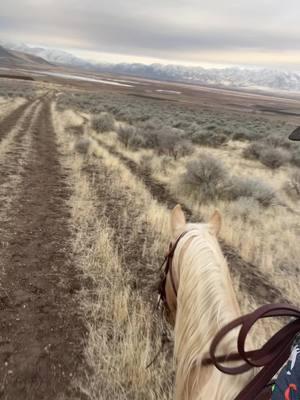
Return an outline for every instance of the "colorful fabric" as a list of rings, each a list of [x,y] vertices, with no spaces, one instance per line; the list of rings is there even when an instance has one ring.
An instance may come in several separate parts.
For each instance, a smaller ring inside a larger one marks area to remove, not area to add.
[[[300,400],[300,336],[297,336],[293,345],[291,354],[289,359],[287,363],[280,372],[273,387],[273,391],[272,395],[271,400]]]

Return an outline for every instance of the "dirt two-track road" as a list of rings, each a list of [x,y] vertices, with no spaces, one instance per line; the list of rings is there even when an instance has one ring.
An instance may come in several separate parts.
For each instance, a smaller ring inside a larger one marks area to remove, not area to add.
[[[85,333],[75,301],[76,293],[79,289],[80,280],[75,269],[71,251],[70,211],[68,205],[70,190],[67,183],[67,173],[59,161],[59,153],[52,124],[50,111],[51,93],[45,94],[18,108],[0,123],[0,236],[1,240],[0,275],[0,399],[18,400],[37,399],[57,399],[78,398],[70,382],[82,363],[82,339]]]

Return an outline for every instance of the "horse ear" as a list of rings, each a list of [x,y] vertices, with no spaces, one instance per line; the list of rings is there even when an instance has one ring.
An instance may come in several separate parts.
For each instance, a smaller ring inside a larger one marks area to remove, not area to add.
[[[219,234],[222,224],[222,217],[220,212],[218,211],[220,210],[215,210],[209,221],[209,228],[211,233],[217,236]]]
[[[173,237],[177,237],[179,235],[185,230],[186,222],[185,216],[180,205],[178,203],[173,209],[171,212],[171,233]]]

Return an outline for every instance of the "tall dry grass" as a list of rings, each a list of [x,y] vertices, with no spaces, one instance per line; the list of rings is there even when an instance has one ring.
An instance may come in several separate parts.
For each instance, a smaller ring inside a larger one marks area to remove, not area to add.
[[[26,103],[26,99],[18,97],[16,98],[12,98],[0,97],[0,121],[12,112],[21,105]]]
[[[89,160],[74,153],[73,146],[74,138],[65,131],[63,115],[58,114],[53,105],[52,109],[54,125],[58,136],[58,140],[64,154],[63,161],[71,171],[73,194],[70,202],[75,236],[73,249],[77,262],[89,284],[80,294],[79,299],[88,331],[85,350],[85,357],[88,367],[83,375],[76,377],[74,384],[90,399],[170,399],[172,395],[171,377],[172,363],[163,353],[154,368],[145,369],[147,364],[160,346],[162,324],[157,319],[149,298],[143,298],[142,293],[132,289],[132,282],[136,279],[122,262],[128,249],[120,250],[115,240],[118,233],[104,214],[106,205],[98,197],[94,182],[82,170],[89,164]],[[137,220],[132,227],[133,231],[139,231],[141,222]],[[117,190],[118,182],[115,182],[116,187],[111,189],[111,196]],[[130,186],[130,180],[127,175],[123,177]],[[112,160],[107,160],[108,165],[112,166]],[[101,172],[101,162],[97,164]],[[126,218],[125,209],[122,218]]]
[[[145,160],[147,164],[147,168],[155,179],[165,184],[177,199],[191,209],[195,215],[203,216],[208,215],[216,208],[220,209],[224,218],[224,222],[221,232],[221,237],[238,250],[242,257],[258,266],[263,272],[268,274],[275,286],[279,287],[296,305],[300,303],[297,287],[297,281],[300,271],[300,249],[298,242],[300,227],[300,201],[290,199],[283,190],[284,184],[296,169],[290,166],[285,166],[276,171],[271,171],[262,165],[258,161],[246,160],[242,158],[242,152],[243,144],[229,143],[229,147],[220,149],[195,147],[195,151],[193,155],[175,161],[161,157],[151,150],[133,151],[121,145],[114,133],[100,136],[104,142],[113,147],[121,154],[145,168]],[[200,157],[201,151],[222,161],[224,165],[232,175],[244,178],[254,177],[265,182],[274,188],[283,206],[264,208],[243,200],[229,201],[218,199],[208,204],[203,204],[195,194],[191,195],[182,184],[182,177],[186,170],[186,164],[192,159]],[[96,141],[98,136],[91,133]]]
[[[137,179],[121,161],[99,145],[91,132],[92,139],[90,153],[84,156],[76,154],[74,147],[77,138],[65,128],[64,114],[52,106],[53,119],[59,142],[63,154],[62,159],[70,171],[73,194],[71,202],[74,231],[74,253],[89,285],[78,296],[88,331],[85,350],[86,361],[89,368],[74,380],[74,384],[91,399],[172,399],[173,362],[168,354],[162,352],[156,364],[149,369],[145,369],[146,364],[159,348],[161,341],[161,322],[153,310],[154,297],[149,295],[146,282],[153,277],[157,264],[166,249],[169,238],[169,210],[163,205],[155,202],[144,183]],[[247,312],[257,307],[255,299],[250,293],[239,293],[239,276],[233,276],[234,286],[243,312]],[[267,326],[259,327],[254,339],[254,343],[263,342],[278,325],[275,321]],[[138,246],[140,250],[140,256],[145,261],[141,269],[129,261]],[[209,216],[212,207],[207,207],[205,216]],[[223,232],[228,222],[225,217]],[[111,214],[111,209],[117,213],[117,217]],[[90,175],[85,173],[86,169],[90,171]]]

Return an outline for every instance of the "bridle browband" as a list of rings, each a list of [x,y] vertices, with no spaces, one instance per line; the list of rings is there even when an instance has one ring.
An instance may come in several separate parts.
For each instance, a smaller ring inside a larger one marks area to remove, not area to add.
[[[210,348],[209,357],[202,359],[202,365],[205,366],[213,365],[225,374],[236,375],[244,373],[256,367],[262,368],[259,372],[246,386],[238,395],[234,400],[270,400],[272,391],[272,379],[289,357],[292,344],[296,335],[300,332],[300,310],[293,306],[283,303],[265,305],[250,313],[240,317],[231,322],[221,329],[213,339]],[[251,351],[245,351],[245,345],[248,334],[258,320],[271,317],[294,317],[295,319],[288,323],[269,339],[262,348]],[[161,266],[161,270],[165,264],[162,279],[159,286],[159,293],[160,297],[159,301],[168,307],[166,296],[166,280],[169,273],[172,289],[177,297],[177,291],[172,270],[172,262],[175,251],[180,239],[193,230],[189,230],[183,232],[176,240],[174,244],[170,243],[169,250]],[[216,356],[218,346],[226,335],[238,327],[240,327],[237,344],[238,352],[226,355]],[[244,361],[244,364],[237,367],[227,367],[221,364],[234,361]]]

